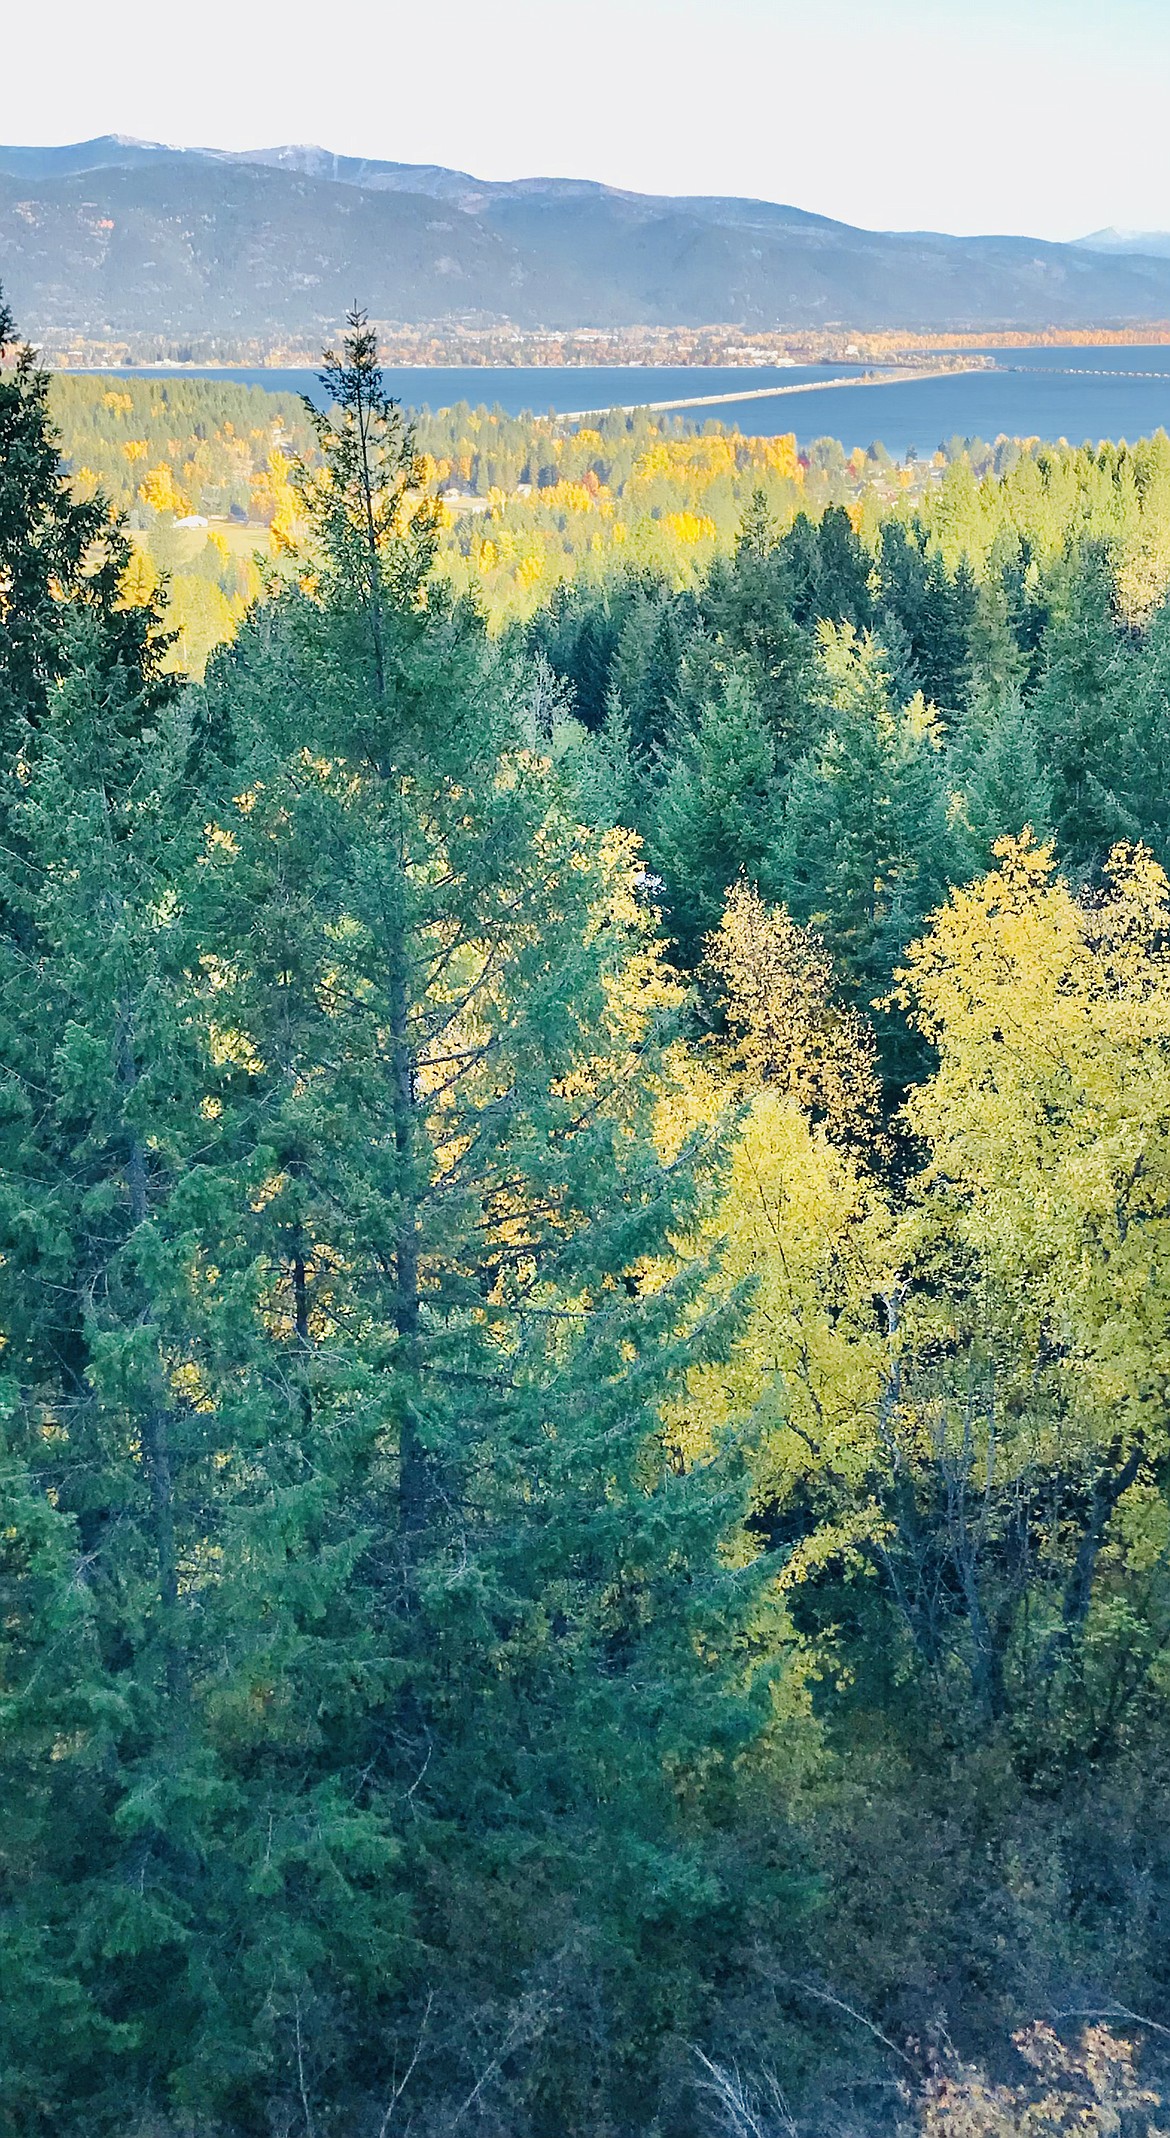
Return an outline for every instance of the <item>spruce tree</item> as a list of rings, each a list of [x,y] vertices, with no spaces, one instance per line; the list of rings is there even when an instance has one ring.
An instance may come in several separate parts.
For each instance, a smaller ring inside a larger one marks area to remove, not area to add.
[[[1118,728],[1127,721],[1135,658],[1133,646],[1117,626],[1110,561],[1099,545],[1088,545],[1076,555],[1060,560],[1051,583],[1052,619],[1043,642],[1039,677],[1031,703],[1039,739],[1053,779],[1053,824],[1062,850],[1076,866],[1099,864],[1115,841],[1131,832],[1127,811],[1116,795]]]
[[[956,792],[962,795],[962,807],[955,824],[954,874],[959,882],[983,872],[991,865],[996,839],[1019,836],[1027,825],[1041,838],[1050,830],[1053,804],[1052,781],[1042,755],[1035,720],[1017,690],[1009,690],[974,707],[954,737],[949,762]]]
[[[199,693],[160,682],[155,623],[79,597],[23,729],[1,885],[11,923],[0,944],[6,1073],[0,1117],[0,1309],[4,1340],[0,1834],[3,2114],[36,2138],[158,2124],[240,2131],[378,2128],[412,2057],[432,2121],[499,2082],[522,2114],[584,2134],[638,2099],[650,2118],[660,2044],[702,2010],[701,1923],[751,1909],[753,1883],[728,1842],[732,1766],[760,1729],[770,1695],[740,1684],[738,1653],[754,1583],[718,1556],[738,1498],[719,1465],[687,1470],[667,1441],[662,1404],[719,1330],[695,1299],[702,1261],[683,1254],[713,1162],[661,1130],[674,1098],[667,1044],[676,997],[628,839],[586,833],[554,769],[532,750],[522,673],[427,576],[433,517],[362,319],[325,375],[335,397],[302,485],[311,532],[295,583],[260,607]],[[589,2045],[596,2012],[612,2047],[599,2091]],[[49,516],[61,476],[45,450]]]
[[[704,705],[735,672],[767,723],[782,768],[810,740],[816,724],[815,677],[809,639],[790,613],[782,547],[765,548],[763,534],[749,522],[747,539],[739,543],[733,560],[716,560],[699,601],[705,635],[688,649],[689,675],[681,680],[679,696],[693,723]]]
[[[49,414],[49,376],[28,344],[18,343],[16,323],[0,289],[0,598],[5,626],[0,637],[0,747],[6,772],[29,732],[43,721],[52,685],[69,671],[69,623],[79,608],[92,613],[101,628],[90,649],[108,666],[129,662],[144,674],[158,674],[144,643],[159,622],[149,606],[132,608],[121,604],[121,580],[131,553],[128,538],[100,492],[85,501],[75,496],[60,461],[60,444]]]
[[[297,587],[259,613],[208,678],[209,726],[234,735],[242,755],[192,893],[203,967],[191,1011],[217,1069],[206,1153],[191,1168],[175,1213],[201,1302],[201,1384],[239,1481],[219,1521],[224,1572],[207,1609],[219,1658],[213,1735],[239,1809],[229,1826],[262,1906],[236,1918],[233,1979],[219,1988],[236,2032],[240,2101],[290,2083],[307,2036],[310,2097],[373,2112],[418,2033],[437,1979],[430,2090],[471,2090],[473,2030],[493,2008],[525,2010],[573,1953],[616,2016],[622,2067],[651,2054],[660,2022],[636,2022],[627,1953],[655,1941],[682,1981],[704,1883],[704,1812],[689,1842],[678,1832],[669,1790],[711,1728],[715,1679],[694,1665],[699,1627],[735,1623],[737,1584],[713,1552],[731,1502],[710,1479],[679,1473],[658,1425],[658,1405],[707,1337],[687,1320],[694,1283],[670,1250],[702,1180],[690,1162],[662,1163],[652,1129],[669,1087],[662,1047],[673,997],[627,841],[584,834],[553,770],[527,747],[513,667],[425,574],[428,509],[412,495],[411,442],[383,393],[361,320],[329,377],[338,399],[320,424],[321,466],[302,483],[313,531]],[[525,2087],[566,2113],[582,2050],[534,2048]],[[734,1695],[717,1729],[730,1746],[754,1726]],[[678,1883],[664,1915],[652,1895],[663,1876]],[[332,1891],[314,1869],[318,1849],[336,1865]],[[250,1857],[274,1818],[280,1845]]]
[[[819,565],[819,597],[816,620],[825,619],[839,624],[850,623],[857,629],[867,628],[872,621],[873,605],[870,584],[872,560],[854,529],[848,512],[843,506],[831,506],[823,515],[818,531]]]
[[[975,580],[965,557],[951,575],[940,553],[932,555],[926,568],[917,659],[922,676],[922,687],[927,700],[945,713],[954,714],[966,704],[971,681],[971,638],[976,606]]]
[[[686,734],[666,776],[649,837],[649,853],[664,882],[667,916],[683,962],[693,964],[704,939],[719,921],[726,893],[743,875],[770,895],[774,880],[774,858],[781,822],[781,786],[774,734],[745,677],[737,667],[702,708],[692,732]]]
[[[628,731],[632,767],[644,779],[660,776],[661,760],[671,752],[679,717],[677,703],[681,665],[696,628],[694,604],[685,597],[662,589],[638,590],[619,637],[612,662],[609,713],[623,720]]]
[[[180,1981],[146,2051],[141,2013],[181,1946],[188,1794],[182,1580],[194,1536],[203,1536],[206,1482],[190,1405],[174,1376],[185,1286],[159,1223],[188,1146],[192,1062],[179,1010],[179,894],[198,811],[191,742],[172,684],[157,671],[162,641],[153,609],[128,615],[117,607],[115,566],[126,545],[102,509],[96,521],[105,553],[79,583],[23,579],[33,614],[14,642],[42,649],[22,700],[9,670],[10,706],[20,765],[8,786],[0,889],[7,926],[0,940],[0,994],[6,1073],[0,1124],[0,1304],[7,1392],[3,1456],[16,1517],[6,1536],[11,1603],[0,1685],[7,1720],[0,1787],[25,1803],[4,1868],[3,1957],[9,2024],[26,2048],[5,2060],[8,2106],[23,2129],[64,2129],[91,2113],[100,2124],[107,2084],[178,2039],[195,2014]],[[32,527],[76,527],[46,429],[38,461],[41,487],[25,491]],[[25,400],[25,445],[45,411],[35,394]]]
[[[776,555],[784,601],[794,619],[810,632],[820,620],[866,628],[874,616],[871,586],[872,561],[843,505],[830,505],[817,524],[802,512],[779,545]]]
[[[1122,837],[1147,844],[1164,869],[1170,866],[1170,606],[1164,603],[1152,616],[1136,661],[1121,663],[1118,687],[1110,691],[1115,720],[1109,779]]]
[[[826,625],[821,630],[821,659],[832,724],[823,741],[797,764],[786,791],[774,865],[777,887],[795,917],[819,930],[858,1006],[870,1011],[886,992],[899,957],[945,889],[952,862],[939,724],[919,695],[903,708],[892,703],[885,653],[872,638]],[[886,1074],[895,1085],[903,1082],[912,1064],[905,1052],[904,1028],[883,1011],[878,1023]]]

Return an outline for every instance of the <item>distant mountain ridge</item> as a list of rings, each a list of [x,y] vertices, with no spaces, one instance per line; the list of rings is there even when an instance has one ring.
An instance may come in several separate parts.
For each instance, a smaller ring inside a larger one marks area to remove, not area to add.
[[[859,229],[792,206],[733,198],[648,196],[585,180],[540,178],[485,182],[459,170],[339,155],[309,144],[236,151],[174,147],[113,135],[63,146],[0,148],[0,281],[31,334],[312,337],[332,328],[356,295],[382,321],[511,323],[525,329],[735,323],[750,329],[821,326],[955,330],[1062,325],[1125,325],[1170,317],[1170,257],[1130,249],[1107,231],[1074,246],[1010,236],[965,237]]]
[[[1083,246],[1096,251],[1115,254],[1170,257],[1170,231],[1124,231],[1111,226],[1095,232],[1080,241]]]

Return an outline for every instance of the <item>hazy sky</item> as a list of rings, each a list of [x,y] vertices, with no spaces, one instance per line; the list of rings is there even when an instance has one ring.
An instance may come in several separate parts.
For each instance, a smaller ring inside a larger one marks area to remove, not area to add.
[[[486,177],[552,174],[596,177],[640,191],[742,193],[796,204],[864,225],[1077,236],[1103,225],[1170,228],[1170,0],[425,0],[353,0],[335,10],[294,0],[122,0],[46,0],[12,9],[4,26],[0,81],[0,141],[54,143],[111,131],[232,148],[298,140],[395,160],[444,162]]]

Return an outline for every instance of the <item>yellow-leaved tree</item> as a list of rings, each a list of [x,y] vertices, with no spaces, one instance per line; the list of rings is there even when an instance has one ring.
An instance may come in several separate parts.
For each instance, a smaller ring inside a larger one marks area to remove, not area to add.
[[[881,1669],[915,1681],[948,1729],[963,1715],[1002,1731],[1033,1766],[1110,1749],[1166,1690],[1164,1657],[1170,1645],[1170,1521],[1164,1493],[1170,1342],[1170,886],[1145,851],[1117,850],[1097,894],[1078,899],[1055,871],[1052,853],[1027,834],[998,846],[994,872],[950,896],[907,957],[899,997],[934,1051],[936,1066],[906,1107],[907,1148],[921,1159],[895,1194],[833,1130],[832,1106],[865,1089],[871,1066],[862,1031],[827,1019],[824,969],[786,917],[737,892],[707,954],[722,974],[731,1040],[722,1064],[744,1106],[719,1215],[719,1284],[746,1295],[740,1334],[727,1362],[695,1368],[678,1434],[693,1448],[730,1429],[744,1436],[755,1488],[749,1535],[769,1549],[803,1637],[830,1667],[862,1624]]]
[[[1014,1717],[1035,1759],[1103,1751],[1123,1737],[1132,1711],[1159,1692],[1170,1625],[1165,1400],[1170,1368],[1170,884],[1144,849],[1116,848],[1097,892],[1078,899],[1056,872],[1052,851],[1028,833],[996,844],[997,869],[948,897],[900,974],[900,999],[937,1054],[937,1068],[907,1105],[908,1124],[926,1151],[904,1236],[910,1278],[898,1352],[895,1456],[902,1482],[889,1501],[901,1572],[904,1615],[920,1653],[954,1690],[957,1667],[989,1717]]]
[[[180,518],[191,511],[190,499],[177,484],[173,470],[166,462],[160,462],[146,473],[139,487],[138,497],[144,504],[161,513],[169,513]]]
[[[1170,1363],[1170,884],[1148,851],[1118,847],[1108,861],[1101,895],[1079,902],[1055,871],[1052,850],[1026,834],[996,843],[997,869],[970,888],[954,892],[908,958],[900,998],[938,1053],[938,1071],[909,1101],[908,1119],[931,1153],[921,1185],[930,1222],[975,1259],[985,1286],[994,1289],[1024,1345],[1060,1359],[1078,1414],[1128,1447],[1161,1445],[1163,1400]]]
[[[742,1299],[739,1334],[725,1359],[696,1366],[672,1422],[687,1452],[702,1451],[728,1431],[742,1436],[752,1479],[752,1533],[784,1548],[776,1567],[782,1588],[790,1589],[815,1566],[851,1553],[875,1531],[876,1506],[868,1481],[879,1455],[876,1435],[889,1374],[888,1315],[881,1303],[898,1283],[896,1234],[888,1202],[862,1154],[865,1140],[875,1136],[878,1092],[873,1036],[863,1019],[836,999],[831,964],[819,940],[743,882],[730,890],[721,922],[706,940],[703,976],[722,1008],[727,1034],[706,1050],[702,1072],[735,1123],[722,1200],[710,1219],[708,1245],[715,1253],[714,1291]]]
[[[742,879],[729,889],[720,923],[707,938],[702,973],[714,991],[725,1018],[729,1042],[724,1064],[752,1085],[766,1085],[786,1092],[838,1142],[867,1144],[876,1138],[880,1097],[874,1034],[862,1016],[838,997],[830,957],[817,933],[794,922],[784,906],[768,907],[754,886]]]

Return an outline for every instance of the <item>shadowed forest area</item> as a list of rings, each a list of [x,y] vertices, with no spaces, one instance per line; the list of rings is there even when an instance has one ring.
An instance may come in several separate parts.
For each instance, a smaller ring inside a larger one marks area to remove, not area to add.
[[[26,2138],[1126,2138],[1170,2131],[1170,1431],[1170,445],[956,447],[930,476],[740,454],[745,442],[621,436],[570,445],[571,471],[515,457],[485,530],[454,519],[435,491],[462,470],[458,436],[416,439],[387,395],[362,314],[324,370],[329,406],[299,414],[206,474],[230,513],[232,483],[280,485],[278,556],[232,587],[231,637],[193,678],[177,658],[166,584],[101,484],[63,459],[45,374],[0,309],[0,2125]],[[568,542],[516,598],[508,514],[588,514],[640,482],[673,545]],[[709,537],[671,479],[722,458]]]

